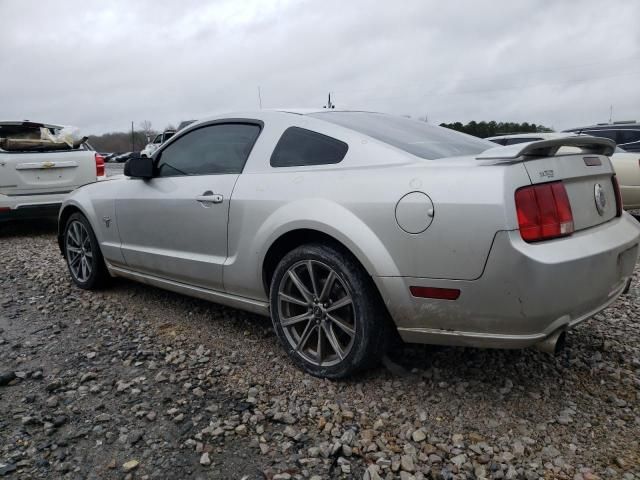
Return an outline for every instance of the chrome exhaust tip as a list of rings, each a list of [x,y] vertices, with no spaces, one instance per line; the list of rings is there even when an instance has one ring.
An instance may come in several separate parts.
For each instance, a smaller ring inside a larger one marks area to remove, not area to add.
[[[538,343],[534,346],[539,351],[553,355],[557,355],[564,349],[566,340],[566,330],[558,330],[553,333],[542,341]]]

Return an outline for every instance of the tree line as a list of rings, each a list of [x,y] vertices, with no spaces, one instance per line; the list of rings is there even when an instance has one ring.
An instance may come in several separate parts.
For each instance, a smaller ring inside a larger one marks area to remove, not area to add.
[[[521,123],[512,122],[480,121],[481,122],[471,121],[466,124],[460,122],[446,123],[441,123],[440,126],[482,138],[517,133],[531,133],[552,132],[553,130],[545,126],[527,122]]]
[[[116,152],[121,153],[142,150],[147,143],[147,138],[144,131],[133,131],[133,137],[131,132],[112,132],[101,135],[90,135],[88,141],[96,151],[106,153],[112,153]]]
[[[96,151],[106,153],[112,153],[116,152],[121,153],[134,151],[135,152],[142,150],[159,132],[153,128],[150,121],[146,120],[138,125],[133,132],[112,132],[99,135],[90,135],[88,141]],[[168,125],[164,130],[171,129],[176,129],[172,125]]]

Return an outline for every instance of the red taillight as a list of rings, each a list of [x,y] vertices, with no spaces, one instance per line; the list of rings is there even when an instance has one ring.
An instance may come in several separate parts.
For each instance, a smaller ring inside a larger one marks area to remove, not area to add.
[[[460,290],[458,289],[441,288],[431,287],[427,287],[411,286],[410,289],[411,294],[415,297],[431,298],[449,300],[456,300],[460,295]]]
[[[523,239],[528,242],[532,242],[567,236],[574,232],[574,227],[571,207],[564,184],[560,181],[529,186],[518,189],[515,194],[515,202],[520,232]]]
[[[615,195],[616,201],[616,216],[619,217],[622,215],[623,205],[621,194],[619,186],[616,175],[613,175],[612,178],[613,187]]]
[[[95,153],[96,177],[101,177],[105,176],[105,164],[104,157],[98,153]]]

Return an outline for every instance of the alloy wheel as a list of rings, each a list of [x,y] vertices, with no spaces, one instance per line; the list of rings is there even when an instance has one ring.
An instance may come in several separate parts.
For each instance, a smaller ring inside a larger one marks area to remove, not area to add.
[[[287,340],[294,351],[306,361],[319,366],[332,366],[342,361],[349,353],[353,345],[357,327],[357,318],[351,290],[334,269],[319,261],[313,260],[303,260],[292,265],[283,276],[278,289],[278,306],[279,320]]]
[[[71,273],[78,282],[84,283],[88,281],[92,274],[93,252],[91,246],[90,236],[88,230],[82,222],[75,220],[68,225],[65,241],[67,260]]]

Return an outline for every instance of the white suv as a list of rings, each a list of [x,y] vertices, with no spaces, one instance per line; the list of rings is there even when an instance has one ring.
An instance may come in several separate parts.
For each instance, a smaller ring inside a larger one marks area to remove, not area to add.
[[[177,132],[174,130],[167,130],[162,133],[157,135],[152,142],[148,143],[145,147],[140,153],[141,156],[146,157],[151,157],[160,146],[163,143],[172,137]]]
[[[0,121],[0,221],[18,218],[34,218],[57,215],[60,205],[67,194],[82,185],[106,178],[103,157],[88,147],[85,138],[78,140],[62,139],[59,134],[64,127],[28,121]]]

